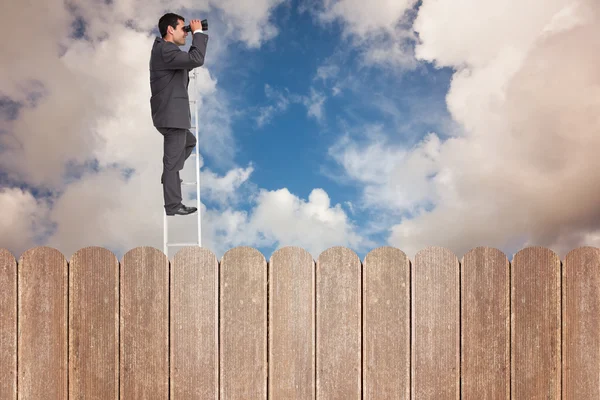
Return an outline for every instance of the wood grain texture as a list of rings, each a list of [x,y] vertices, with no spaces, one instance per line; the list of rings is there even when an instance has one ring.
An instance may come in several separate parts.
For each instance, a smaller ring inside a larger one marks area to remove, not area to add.
[[[269,397],[275,399],[314,399],[315,394],[315,262],[306,250],[296,247],[285,247],[274,252],[269,263]]]
[[[68,304],[67,300],[68,280],[68,269],[67,260],[58,250],[47,247],[37,247],[27,251],[20,257],[18,265],[18,398],[25,400],[62,400],[67,398],[68,357],[67,352],[67,320]]]
[[[169,395],[168,383],[169,375],[168,363],[169,329],[168,303],[169,299],[169,263],[167,257],[157,249],[150,247],[137,247],[124,254],[120,272],[120,395],[120,399],[167,399]]]
[[[583,247],[573,250],[567,254],[563,271],[563,356],[563,399],[567,400],[584,399],[600,399],[600,252],[599,248]]]
[[[267,393],[267,267],[265,257],[255,249],[247,247],[237,247],[226,252],[222,258],[220,272],[220,395],[222,400],[237,399],[250,399],[257,400],[266,399]]]
[[[218,262],[216,256],[209,250],[198,247],[186,247],[175,254],[171,270],[171,337],[170,341],[171,399],[218,399]]]
[[[363,383],[364,399],[374,400],[397,399],[410,399],[410,263],[408,257],[401,250],[390,247],[381,247],[366,254],[363,272]]]
[[[317,260],[316,271],[316,314],[317,386],[317,399],[342,399],[346,400],[361,399],[362,395],[361,332],[361,274],[362,265],[356,254],[352,250],[342,247],[333,247],[322,252]]]
[[[414,267],[412,271],[412,317],[413,322],[412,385],[412,395],[414,399],[460,399],[460,330],[459,303],[460,299],[459,284],[459,263],[457,257],[449,250],[439,247],[429,247],[416,254]]]
[[[479,247],[468,252],[464,257],[461,264],[461,372],[462,400],[510,399],[510,272],[509,261],[505,254],[495,248]]]
[[[17,397],[17,265],[16,260],[12,253],[5,249],[0,249],[0,399],[5,400],[15,400]]]
[[[88,247],[79,250],[71,257],[69,279],[69,387],[70,399],[78,400],[89,399],[105,400],[118,398],[119,356],[119,261],[113,253],[101,247]]]
[[[561,273],[560,260],[554,252],[542,247],[531,247],[522,250],[515,254],[512,267],[511,282],[511,397],[515,399],[559,399],[561,395]]]

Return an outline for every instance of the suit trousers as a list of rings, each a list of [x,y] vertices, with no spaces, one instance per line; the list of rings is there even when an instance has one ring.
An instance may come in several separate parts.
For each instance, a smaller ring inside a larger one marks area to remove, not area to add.
[[[161,181],[163,185],[164,205],[166,213],[175,211],[182,203],[181,185],[179,171],[183,169],[184,164],[196,145],[196,138],[189,129],[173,128],[162,128],[155,128],[163,135],[164,139],[163,170]]]

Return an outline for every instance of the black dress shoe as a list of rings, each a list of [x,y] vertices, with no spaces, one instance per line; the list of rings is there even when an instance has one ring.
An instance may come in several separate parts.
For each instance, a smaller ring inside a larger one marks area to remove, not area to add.
[[[193,213],[197,211],[197,207],[188,207],[182,204],[175,211],[165,213],[169,216],[178,215],[187,215]]]

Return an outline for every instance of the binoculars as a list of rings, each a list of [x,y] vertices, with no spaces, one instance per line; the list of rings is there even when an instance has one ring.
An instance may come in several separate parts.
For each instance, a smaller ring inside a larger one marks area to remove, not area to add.
[[[205,19],[201,21],[202,31],[204,31],[208,30],[208,24],[207,19]],[[188,33],[192,31],[190,25],[187,25],[183,27],[184,32],[188,32]]]

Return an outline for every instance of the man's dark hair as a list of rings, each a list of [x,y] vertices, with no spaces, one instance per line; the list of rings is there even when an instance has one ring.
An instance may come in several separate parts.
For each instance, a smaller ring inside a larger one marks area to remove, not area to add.
[[[179,20],[183,20],[185,23],[185,19],[181,16],[174,13],[167,13],[160,18],[158,24],[158,28],[163,39],[166,35],[168,26],[176,28]]]

